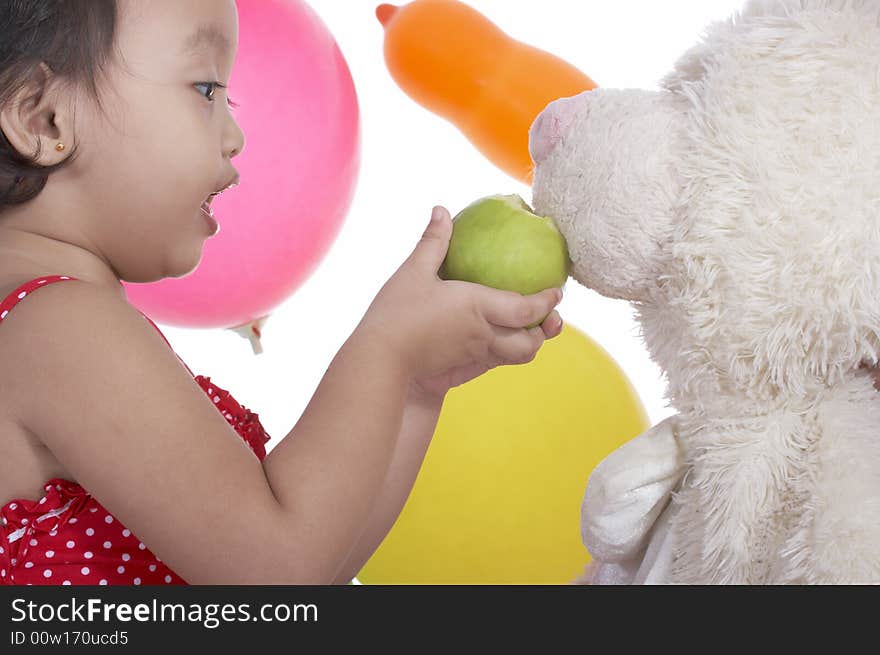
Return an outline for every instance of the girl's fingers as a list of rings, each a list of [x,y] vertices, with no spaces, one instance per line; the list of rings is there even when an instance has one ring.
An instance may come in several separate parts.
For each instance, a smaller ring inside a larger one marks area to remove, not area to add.
[[[562,289],[554,288],[547,289],[535,294],[523,296],[515,292],[505,291],[484,287],[480,292],[480,301],[484,316],[491,324],[504,328],[522,328],[543,320],[562,299]]]
[[[540,326],[527,330],[493,326],[494,337],[490,345],[490,356],[495,358],[504,364],[524,364],[533,360],[545,339],[544,332]]]
[[[553,310],[543,322],[541,325],[545,338],[548,339],[558,336],[561,332],[562,326],[562,320],[557,310]]]

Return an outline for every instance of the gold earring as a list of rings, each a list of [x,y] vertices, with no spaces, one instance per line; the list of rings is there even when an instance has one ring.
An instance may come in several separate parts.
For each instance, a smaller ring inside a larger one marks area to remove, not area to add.
[[[61,151],[63,151],[65,146],[64,145],[63,143],[59,142],[55,147],[56,150],[60,152]]]

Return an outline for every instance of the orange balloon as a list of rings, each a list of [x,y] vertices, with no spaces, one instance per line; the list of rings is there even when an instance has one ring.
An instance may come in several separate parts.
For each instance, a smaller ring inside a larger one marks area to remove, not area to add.
[[[417,0],[400,7],[384,3],[376,8],[376,16],[385,28],[384,53],[386,64],[394,80],[411,98],[431,111],[451,121],[494,164],[512,176],[530,185],[532,181],[533,163],[528,151],[528,132],[533,121],[546,105],[559,98],[572,96],[598,87],[586,74],[554,55],[511,38],[476,10],[456,0]]]

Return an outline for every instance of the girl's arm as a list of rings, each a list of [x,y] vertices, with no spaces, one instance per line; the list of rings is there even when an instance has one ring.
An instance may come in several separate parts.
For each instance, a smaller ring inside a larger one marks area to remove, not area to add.
[[[388,474],[365,531],[359,538],[334,578],[334,584],[347,584],[366,563],[392,528],[408,498],[432,438],[448,390],[476,377],[486,371],[488,367],[479,365],[462,367],[425,380],[410,382],[401,430],[397,440]],[[545,320],[540,329],[548,339],[558,336],[562,328],[562,321],[554,310]]]
[[[353,579],[379,546],[394,524],[406,502],[420,469],[423,459],[432,439],[443,404],[443,396],[429,396],[409,390],[404,411],[402,426],[397,441],[389,470],[381,492],[369,518],[368,525],[334,579],[334,584],[346,584]]]
[[[391,352],[384,350],[382,339],[362,330],[356,330],[335,356],[302,416],[292,430],[264,459],[263,466],[268,482],[289,524],[297,525],[290,557],[312,563],[311,570],[302,572],[305,581],[324,583],[330,582],[364,528],[382,489],[401,427],[408,386],[408,377]]]
[[[48,447],[68,473],[108,510],[107,525],[119,521],[189,584],[329,584],[362,531],[381,490],[400,430],[410,376],[381,331],[356,329],[335,356],[304,413],[292,430],[261,462],[228,423],[143,315],[114,294],[77,280],[47,287],[27,299],[3,322],[0,343],[0,394],[18,413],[17,420]]]
[[[76,280],[46,287],[22,303],[4,320],[0,351],[0,391],[7,406],[16,408],[16,420],[51,451],[65,470],[108,510],[107,524],[118,520],[189,584],[304,584],[332,582],[362,537],[391,469],[395,488],[405,488],[405,475],[414,476],[416,464],[392,466],[411,381],[458,380],[471,372],[499,364],[529,362],[545,339],[540,330],[522,329],[547,315],[559,300],[558,289],[525,296],[468,283],[441,280],[435,275],[446,253],[452,228],[447,212],[440,212],[414,251],[377,295],[361,322],[335,356],[298,423],[261,463],[234,431],[151,325],[115,291]],[[416,461],[417,448],[401,453],[404,461]]]

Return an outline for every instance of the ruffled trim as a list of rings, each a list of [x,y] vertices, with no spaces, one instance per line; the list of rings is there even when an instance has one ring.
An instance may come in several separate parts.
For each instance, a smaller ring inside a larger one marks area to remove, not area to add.
[[[270,439],[259,419],[258,414],[239,404],[229,392],[219,387],[211,381],[210,377],[197,375],[194,379],[218,407],[224,417],[237,433],[246,441],[261,462],[266,456],[265,445]]]
[[[49,534],[53,536],[86,508],[90,501],[96,502],[90,494],[77,483],[60,478],[52,478],[44,484],[45,495],[40,500],[15,499],[8,502],[0,510],[0,533],[3,537],[1,559],[9,562],[12,566],[26,557],[32,535],[37,532]]]
[[[78,483],[61,478],[53,478],[44,483],[45,496],[37,500],[17,498],[9,501],[0,508],[0,569],[5,574],[0,581],[3,585],[10,571],[27,556],[30,541],[36,531],[54,536],[70,522],[76,522],[77,516],[91,505],[102,508],[96,499]],[[266,457],[265,444],[271,439],[259,420],[259,416],[237,402],[230,393],[214,384],[209,377],[198,375],[195,380],[217,406],[224,418],[246,442],[261,462]]]

